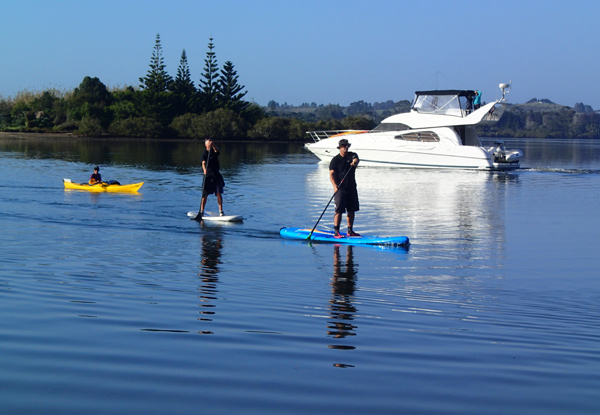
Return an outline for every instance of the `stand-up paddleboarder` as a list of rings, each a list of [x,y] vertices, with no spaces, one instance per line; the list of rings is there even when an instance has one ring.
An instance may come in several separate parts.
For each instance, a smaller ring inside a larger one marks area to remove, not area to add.
[[[334,237],[339,238],[344,237],[339,233],[341,222],[341,215],[346,212],[347,214],[348,236],[361,236],[353,231],[353,227],[355,216],[355,212],[359,210],[359,202],[355,177],[355,169],[359,162],[359,158],[357,154],[349,151],[350,144],[347,139],[341,139],[338,144],[339,154],[332,158],[329,166],[330,180],[334,188],[335,196],[334,232]]]

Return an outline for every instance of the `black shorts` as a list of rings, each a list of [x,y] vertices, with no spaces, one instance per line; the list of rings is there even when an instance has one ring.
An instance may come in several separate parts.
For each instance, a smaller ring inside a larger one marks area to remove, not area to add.
[[[355,212],[359,210],[359,203],[357,189],[354,187],[349,189],[339,190],[336,194],[334,198],[336,207],[335,210],[336,213]]]
[[[222,175],[218,172],[209,171],[207,175],[204,180],[203,197],[211,194],[215,194],[215,195],[223,193],[223,189],[225,185]]]

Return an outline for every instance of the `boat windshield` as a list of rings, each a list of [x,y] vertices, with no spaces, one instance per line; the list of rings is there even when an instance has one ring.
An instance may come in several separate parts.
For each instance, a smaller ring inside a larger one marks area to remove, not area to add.
[[[435,114],[448,115],[462,117],[469,113],[470,108],[469,103],[471,103],[474,95],[474,91],[425,91],[421,92],[417,92],[415,100],[412,109],[418,112]]]

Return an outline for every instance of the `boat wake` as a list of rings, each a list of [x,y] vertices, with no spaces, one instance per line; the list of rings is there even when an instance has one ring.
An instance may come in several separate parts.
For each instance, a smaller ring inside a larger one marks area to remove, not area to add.
[[[521,168],[517,171],[532,172],[543,172],[565,174],[575,174],[579,175],[588,174],[600,174],[600,169],[577,169],[563,168],[541,167],[536,167],[534,168]]]

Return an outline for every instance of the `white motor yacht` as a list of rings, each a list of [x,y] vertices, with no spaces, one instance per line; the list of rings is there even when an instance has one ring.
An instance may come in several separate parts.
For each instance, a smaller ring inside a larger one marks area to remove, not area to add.
[[[499,141],[490,147],[483,147],[473,126],[495,123],[500,119],[506,108],[506,94],[510,88],[510,84],[499,84],[503,96],[496,101],[474,108],[473,101],[477,93],[472,90],[445,90],[417,91],[410,112],[397,114],[384,119],[375,129],[368,131],[357,130],[315,131],[308,132],[313,139],[313,143],[306,144],[306,148],[313,153],[323,162],[329,162],[338,152],[338,143],[341,138],[347,139],[351,145],[351,150],[359,155],[362,166],[379,166],[409,168],[446,168],[488,170],[513,170],[519,167],[519,160],[522,155],[521,150],[506,150],[503,143]]]

